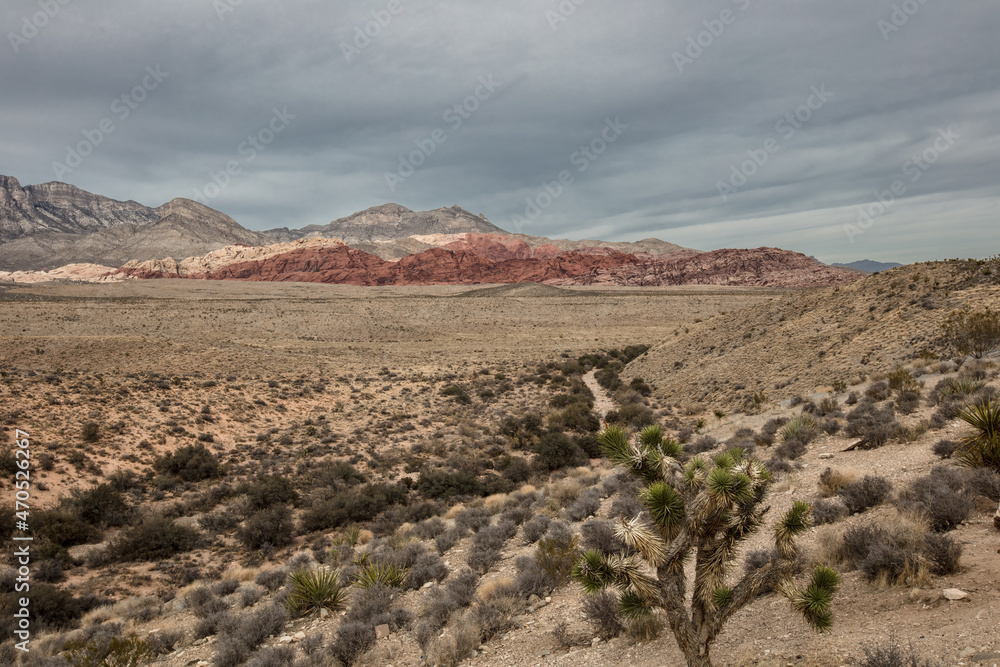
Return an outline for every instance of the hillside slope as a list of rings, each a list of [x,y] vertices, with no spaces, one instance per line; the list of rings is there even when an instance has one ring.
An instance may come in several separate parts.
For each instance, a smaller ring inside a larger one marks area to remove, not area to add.
[[[1000,262],[995,262],[953,261],[910,265],[859,280],[851,284],[777,297],[769,302],[716,317],[689,328],[679,329],[671,339],[663,341],[627,367],[624,375],[643,378],[657,387],[657,395],[669,401],[694,400],[713,408],[743,408],[751,404],[754,392],[763,392],[771,401],[814,392],[839,380],[851,384],[864,374],[893,368],[898,363],[916,358],[922,350],[943,355],[949,354],[940,335],[941,323],[949,311],[968,305],[997,305],[1000,301]]]

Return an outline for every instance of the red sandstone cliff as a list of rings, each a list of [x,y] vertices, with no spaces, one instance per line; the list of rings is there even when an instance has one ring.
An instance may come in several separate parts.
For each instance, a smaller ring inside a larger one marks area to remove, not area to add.
[[[687,253],[665,258],[622,253],[602,247],[559,253],[556,248],[532,247],[520,240],[492,235],[472,235],[464,240],[408,256],[392,262],[336,242],[283,244],[268,251],[254,249],[259,256],[244,252],[227,258],[221,250],[212,261],[192,261],[187,264],[131,263],[113,273],[111,277],[144,279],[157,278],[301,282],[359,285],[404,285],[538,282],[559,285],[613,285],[646,286],[695,284],[790,287],[809,287],[851,283],[859,273],[823,265],[800,254],[773,248]]]

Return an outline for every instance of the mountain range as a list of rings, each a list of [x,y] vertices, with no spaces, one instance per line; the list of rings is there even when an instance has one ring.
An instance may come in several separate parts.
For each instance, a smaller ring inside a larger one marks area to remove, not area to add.
[[[894,262],[881,262],[865,259],[844,264],[838,263],[831,264],[835,266],[863,271],[869,273],[876,273],[903,266],[902,264]]]
[[[247,230],[230,217],[189,199],[175,199],[155,209],[133,201],[116,201],[60,182],[22,187],[16,178],[0,176],[0,279],[17,282],[69,279],[93,281],[171,278],[301,281],[366,285],[457,284],[536,282],[565,285],[584,284],[632,285],[715,284],[786,286],[794,287],[844,284],[860,277],[855,270],[825,265],[797,253],[774,248],[701,252],[654,238],[635,242],[575,241],[509,233],[489,221],[458,206],[418,212],[390,202],[323,225],[311,225],[298,229],[280,228],[259,232]]]

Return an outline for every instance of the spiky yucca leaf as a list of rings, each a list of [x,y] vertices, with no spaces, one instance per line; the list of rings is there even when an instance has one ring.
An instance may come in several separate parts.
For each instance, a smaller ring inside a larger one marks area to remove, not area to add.
[[[734,461],[734,465],[744,465],[749,462],[744,459],[746,451],[744,448],[736,446],[728,449],[725,453]]]
[[[834,569],[821,565],[816,567],[813,573],[812,580],[813,585],[823,588],[833,594],[839,589],[841,583],[841,579],[838,573]]]
[[[632,591],[627,591],[620,596],[618,612],[622,617],[630,620],[634,620],[648,615],[652,613],[652,607],[641,597]]]
[[[680,464],[676,457],[660,449],[649,453],[649,464],[648,469],[643,471],[643,475],[646,479],[647,483],[653,483],[665,479],[672,479],[676,473],[682,471]]]
[[[368,562],[355,576],[354,584],[362,588],[368,588],[374,586],[383,586],[393,588],[402,588],[410,569],[383,562],[372,563]]]
[[[970,439],[973,441],[992,440],[1000,437],[1000,402],[993,399],[979,401],[969,406],[958,415],[961,419],[977,430],[977,434]]]
[[[685,508],[683,499],[672,486],[664,482],[656,482],[643,489],[640,493],[640,498],[649,511],[655,523],[670,534],[679,526],[684,516]]]
[[[302,570],[297,570],[289,574],[290,592],[286,601],[286,606],[293,615],[304,615],[324,608],[331,612],[340,611],[346,604],[346,590],[339,585],[337,572],[333,570],[321,569],[316,571]]]
[[[641,516],[637,516],[630,519],[621,518],[615,532],[618,537],[628,546],[637,550],[650,566],[657,567],[664,562],[667,552],[667,546],[663,539],[642,522]]]
[[[768,508],[760,508],[759,504],[753,503],[741,508],[730,516],[728,532],[735,540],[741,540],[745,539],[754,533],[763,524],[763,517]]]
[[[712,597],[712,601],[715,607],[718,608],[724,607],[733,601],[733,592],[731,588],[725,586],[721,586],[713,591]]]
[[[635,452],[624,429],[617,425],[610,425],[603,429],[598,435],[598,442],[604,454],[614,463],[621,465],[628,465],[632,462]]]
[[[811,626],[818,632],[825,632],[830,630],[832,626],[832,614],[830,607],[832,600],[832,591],[812,583],[806,590],[797,592],[790,597],[793,608],[802,615]]]
[[[657,582],[646,575],[642,563],[634,556],[628,556],[621,554],[614,554],[603,558],[604,566],[609,572],[614,585],[624,592],[631,592],[646,600],[653,601],[658,600],[658,587]]]
[[[729,565],[734,558],[738,547],[737,541],[727,534],[721,539],[705,549],[699,557],[696,579],[696,596],[706,603],[711,603],[716,589],[723,588]]]
[[[775,527],[775,540],[778,551],[784,556],[788,556],[794,553],[793,538],[808,529],[811,525],[810,515],[811,507],[807,502],[795,501],[790,509],[778,522]]]
[[[700,456],[696,456],[687,462],[683,471],[683,477],[685,485],[692,490],[698,489],[704,482],[711,466],[709,462]]]
[[[727,450],[717,455],[712,459],[716,467],[723,470],[730,470],[736,463],[736,459],[734,459],[730,451]]]
[[[657,582],[645,574],[641,562],[634,556],[627,556],[623,554],[616,554],[605,556],[591,549],[582,555],[575,564],[572,576],[583,586],[586,592],[593,594],[609,587],[614,587],[625,593],[631,593],[650,603],[658,602],[658,591]]]
[[[967,448],[959,454],[958,458],[961,464],[970,467],[990,467],[1000,470],[1000,401],[988,399],[969,406],[959,415],[961,419],[976,429],[976,433],[962,440]]]
[[[709,492],[716,501],[726,504],[734,504],[745,503],[751,500],[753,491],[749,477],[741,473],[734,473],[730,470],[722,467],[717,467],[709,472],[706,483]]]
[[[657,424],[653,424],[642,429],[639,433],[639,441],[643,447],[648,449],[659,448],[664,439],[664,434],[661,426]]]
[[[668,456],[675,459],[679,458],[683,451],[681,444],[675,440],[671,439],[666,439],[661,445],[661,450]]]
[[[615,583],[613,572],[606,562],[604,556],[595,550],[588,550],[582,554],[575,564],[571,576],[579,582],[587,593],[594,594]]]

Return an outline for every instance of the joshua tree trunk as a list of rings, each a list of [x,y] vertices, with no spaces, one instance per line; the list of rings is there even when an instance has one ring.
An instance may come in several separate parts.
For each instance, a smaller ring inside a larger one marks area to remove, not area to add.
[[[649,512],[649,522],[640,514],[632,518],[620,517],[616,534],[630,551],[606,554],[591,550],[582,555],[574,569],[574,576],[590,594],[612,587],[619,595],[619,611],[625,618],[638,619],[662,608],[688,667],[712,667],[710,648],[729,618],[767,589],[778,589],[817,631],[826,631],[833,621],[829,605],[840,582],[837,573],[823,566],[816,567],[809,588],[796,589],[792,581],[799,555],[793,538],[809,527],[809,505],[798,501],[774,526],[774,550],[768,562],[729,586],[729,570],[741,543],[761,526],[768,509],[762,505],[771,477],[763,465],[736,447],[710,460],[698,456],[680,465],[680,443],[664,438],[661,427],[653,425],[643,429],[634,443],[618,426],[605,427],[599,437],[603,449],[613,462],[626,468],[644,484],[639,496]],[[684,565],[689,556],[694,556],[694,578],[690,583]],[[693,584],[690,597],[687,593],[689,584]]]
[[[998,504],[998,508],[994,516],[993,522],[996,529],[1000,532],[1000,504]]]

